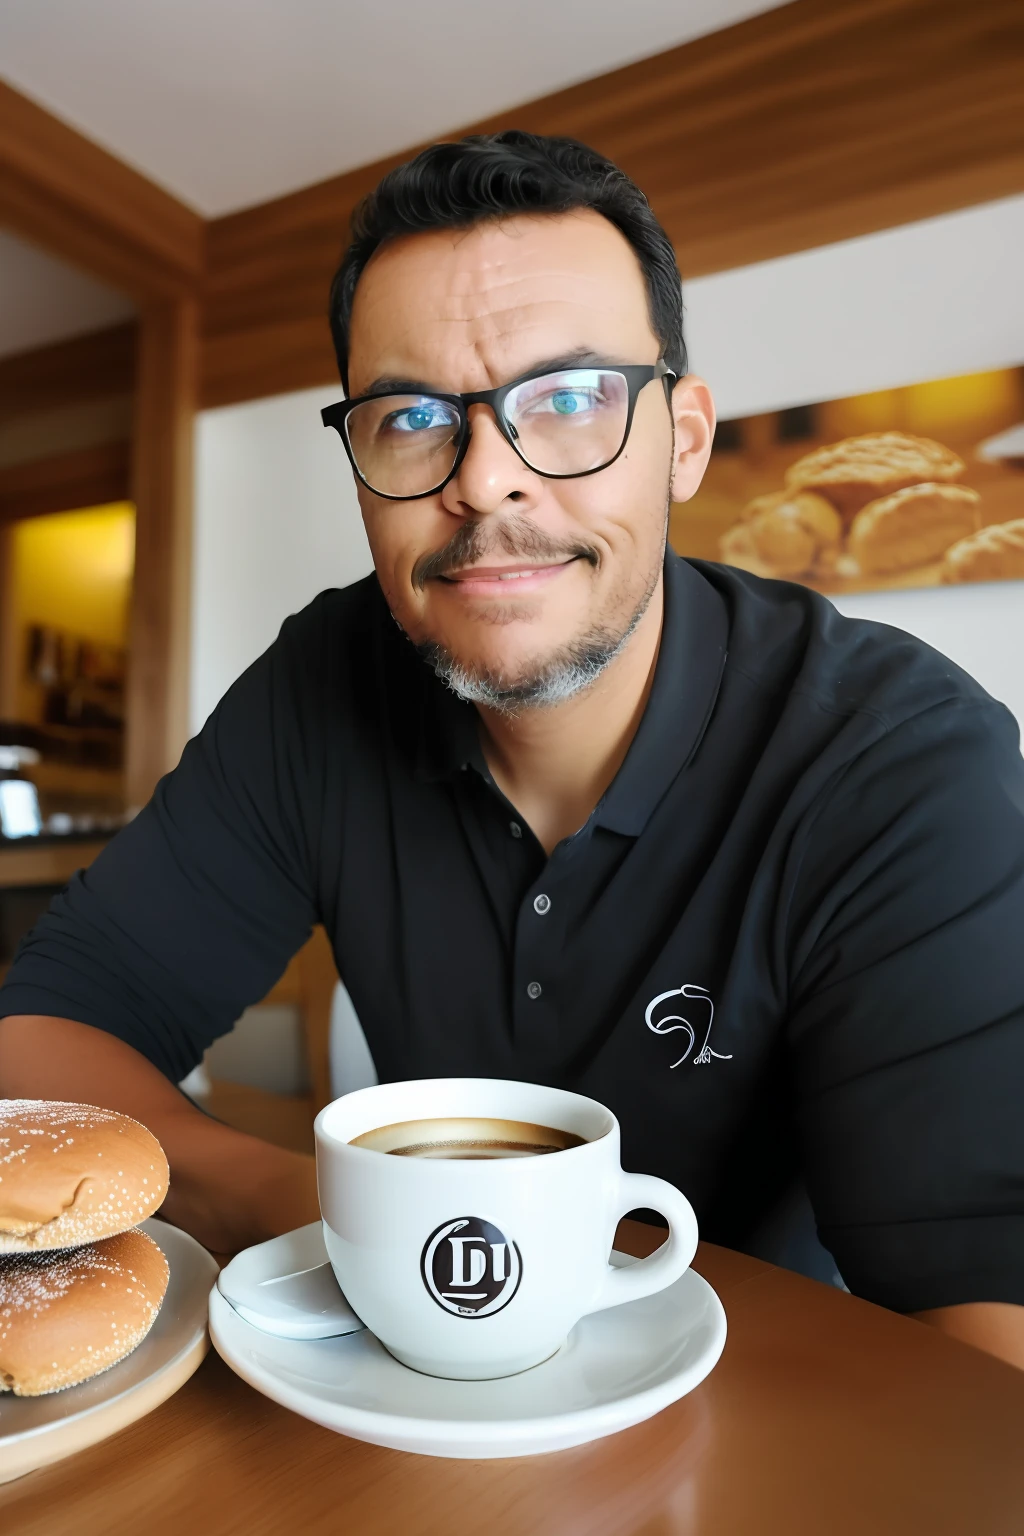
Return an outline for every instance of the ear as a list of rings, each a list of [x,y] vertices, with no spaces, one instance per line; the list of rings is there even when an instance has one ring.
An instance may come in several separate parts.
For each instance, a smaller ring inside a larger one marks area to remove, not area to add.
[[[716,412],[710,389],[704,381],[695,375],[687,375],[677,381],[673,389],[671,403],[675,437],[671,492],[673,501],[684,502],[691,498],[698,489],[709,459],[716,421]]]

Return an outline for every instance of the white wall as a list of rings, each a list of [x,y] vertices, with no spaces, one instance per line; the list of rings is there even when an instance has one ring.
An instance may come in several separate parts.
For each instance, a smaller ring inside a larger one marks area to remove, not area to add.
[[[692,369],[710,380],[723,419],[1024,362],[1024,283],[1021,278],[1024,243],[1024,195],[913,224],[684,283],[685,324]]]
[[[710,379],[722,417],[741,415],[1024,361],[1024,285],[1020,277],[1024,232],[1024,196],[684,284],[692,367]],[[317,410],[340,392],[327,388],[204,413],[198,425],[191,720],[197,729],[229,682],[273,639],[282,619],[326,586],[346,584],[371,568],[346,459],[337,435],[321,428]],[[1024,721],[1024,582],[872,594],[838,600],[842,611],[877,618],[919,635],[965,667]]]
[[[372,568],[348,461],[336,431],[322,427],[319,409],[341,397],[340,385],[202,412],[197,423],[190,715],[191,730],[197,731],[228,686],[274,639],[284,618],[307,604],[322,589],[350,584]]]

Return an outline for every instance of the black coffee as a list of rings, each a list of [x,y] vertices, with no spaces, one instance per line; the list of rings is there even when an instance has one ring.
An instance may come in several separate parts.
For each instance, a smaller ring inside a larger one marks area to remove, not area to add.
[[[401,1122],[373,1129],[353,1139],[350,1144],[398,1156],[437,1159],[486,1160],[538,1156],[569,1149],[583,1144],[586,1139],[573,1133],[532,1123],[482,1117],[445,1117]]]

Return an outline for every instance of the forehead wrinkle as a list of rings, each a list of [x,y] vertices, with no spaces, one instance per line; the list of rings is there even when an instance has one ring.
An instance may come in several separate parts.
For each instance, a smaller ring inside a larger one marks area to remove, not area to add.
[[[357,373],[422,378],[439,388],[470,389],[499,385],[532,365],[534,359],[581,347],[625,355],[641,342],[646,361],[646,338],[651,335],[646,291],[639,265],[629,245],[614,230],[612,245],[603,243],[606,256],[618,245],[618,251],[595,271],[574,240],[559,260],[524,228],[480,226],[451,234],[437,269],[418,283],[424,257],[430,265],[429,247],[415,241],[380,252],[357,291],[357,308],[362,308],[360,330],[374,337]],[[406,281],[395,285],[395,266],[412,262]]]
[[[616,283],[609,289],[608,276],[562,265],[532,265],[525,271],[508,262],[492,262],[467,266],[452,274],[451,287],[444,297],[450,307],[450,317],[465,320],[484,320],[493,315],[540,305],[566,305],[575,309],[593,306],[606,314],[610,308],[627,311],[635,307],[636,295],[629,293],[625,285]]]

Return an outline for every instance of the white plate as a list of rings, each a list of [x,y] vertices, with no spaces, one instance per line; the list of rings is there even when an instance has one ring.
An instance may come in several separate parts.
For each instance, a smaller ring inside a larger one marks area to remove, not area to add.
[[[157,1318],[146,1338],[126,1359],[83,1384],[39,1397],[21,1398],[7,1392],[0,1394],[0,1484],[93,1445],[148,1413],[178,1390],[199,1366],[208,1348],[206,1324],[208,1295],[218,1267],[206,1250],[184,1232],[157,1219],[142,1222],[142,1229],[162,1248],[170,1267],[169,1286]]]
[[[248,1383],[278,1403],[315,1422],[353,1438],[407,1451],[456,1458],[507,1457],[558,1450],[588,1442],[641,1422],[688,1393],[707,1376],[721,1355],[726,1335],[725,1311],[711,1286],[691,1269],[663,1292],[583,1318],[554,1358],[520,1375],[492,1381],[450,1381],[419,1374],[396,1362],[368,1330],[332,1338],[297,1340],[264,1333],[241,1316],[215,1286],[210,1296],[210,1333],[217,1352]],[[283,1274],[300,1267],[283,1245],[280,1255]]]

